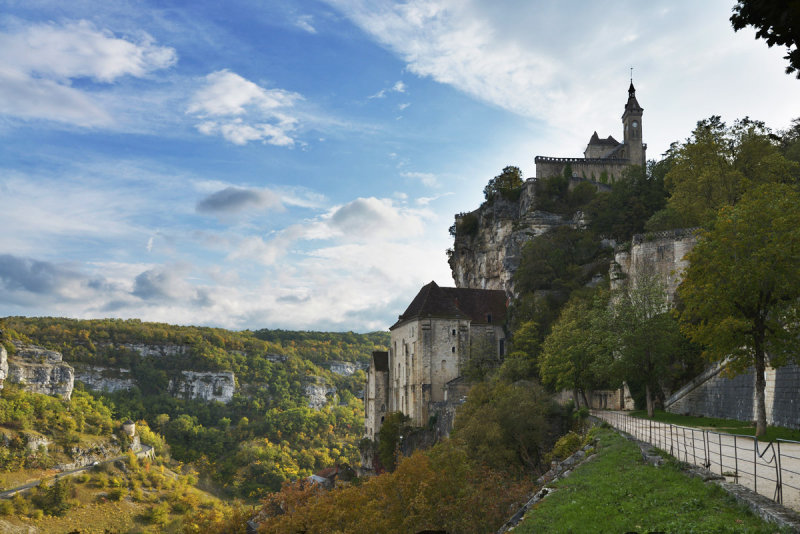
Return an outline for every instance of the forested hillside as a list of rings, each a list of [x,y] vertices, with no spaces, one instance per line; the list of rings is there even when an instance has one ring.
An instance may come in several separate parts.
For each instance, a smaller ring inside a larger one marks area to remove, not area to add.
[[[388,341],[387,333],[372,334],[296,332],[266,330],[235,332],[222,329],[178,326],[134,320],[87,320],[9,317],[1,321],[9,351],[14,352],[10,340],[17,339],[63,352],[65,362],[129,369],[138,387],[112,393],[91,391],[91,395],[109,407],[115,419],[143,420],[166,438],[173,459],[195,465],[205,486],[232,496],[254,498],[279,488],[283,481],[298,478],[337,464],[355,464],[358,459],[357,445],[363,428],[363,402],[358,398],[364,386],[365,374],[360,370],[347,377],[331,372],[325,365],[331,361],[365,362],[373,350],[383,349]],[[228,404],[173,397],[167,390],[171,376],[183,370],[200,371],[234,371],[239,387]],[[316,411],[308,406],[305,385],[322,382],[331,393],[326,405]],[[184,346],[168,356],[143,355],[135,346]]]

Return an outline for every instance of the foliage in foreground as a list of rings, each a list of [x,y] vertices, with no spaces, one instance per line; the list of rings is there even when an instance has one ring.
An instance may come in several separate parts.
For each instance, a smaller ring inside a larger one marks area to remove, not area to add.
[[[675,461],[658,468],[645,464],[636,445],[608,429],[601,429],[596,435],[599,439],[597,457],[574,471],[570,477],[555,484],[556,491],[539,503],[516,529],[514,533],[553,532],[624,532],[666,532],[775,533],[776,527],[756,517],[716,485],[706,485],[700,479],[687,477]]]
[[[541,470],[543,456],[566,426],[567,418],[552,402],[539,386],[528,381],[510,384],[498,380],[479,384],[473,388],[459,413],[451,438],[426,451],[418,451],[400,460],[394,472],[368,479],[360,484],[327,492],[306,483],[285,484],[281,492],[268,496],[262,513],[265,517],[264,532],[274,533],[295,532],[417,532],[428,528],[464,533],[493,531],[507,519],[509,512],[524,501],[532,488],[532,481]]]

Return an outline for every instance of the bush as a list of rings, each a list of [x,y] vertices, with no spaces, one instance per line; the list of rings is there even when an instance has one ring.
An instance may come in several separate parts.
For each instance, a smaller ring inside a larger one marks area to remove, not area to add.
[[[123,487],[115,487],[109,491],[108,496],[109,500],[115,501],[119,501],[123,499],[128,493],[127,488]]]
[[[13,503],[9,500],[0,500],[0,515],[13,515],[15,511]]]
[[[456,226],[456,234],[459,236],[473,236],[477,233],[479,225],[478,216],[474,213],[467,213],[458,219]]]
[[[548,460],[551,461],[555,460],[560,461],[565,459],[580,449],[582,445],[582,439],[580,435],[574,432],[569,432],[558,440],[551,451],[547,456]]]

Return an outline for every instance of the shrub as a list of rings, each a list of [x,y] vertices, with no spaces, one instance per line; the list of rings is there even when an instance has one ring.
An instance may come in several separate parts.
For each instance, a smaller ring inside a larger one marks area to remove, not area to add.
[[[555,460],[560,461],[565,459],[580,449],[582,442],[581,436],[574,432],[570,432],[559,438],[550,453],[548,453],[547,458],[551,461]]]
[[[128,493],[127,488],[121,487],[115,487],[109,491],[108,496],[109,500],[115,501],[119,501],[123,499]]]

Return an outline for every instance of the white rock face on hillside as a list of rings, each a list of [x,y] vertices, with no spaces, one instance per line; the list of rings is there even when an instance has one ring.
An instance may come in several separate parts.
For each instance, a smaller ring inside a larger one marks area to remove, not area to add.
[[[60,396],[66,400],[70,399],[74,384],[74,368],[62,361],[61,353],[34,346],[15,343],[17,353],[7,358],[8,371],[7,378],[8,382],[20,384],[29,392]]]
[[[182,379],[172,379],[169,383],[169,390],[176,396],[193,399],[201,399],[207,401],[216,401],[227,403],[232,399],[235,391],[235,378],[234,373],[229,371],[215,372],[205,372],[181,371]]]
[[[0,389],[2,389],[4,380],[5,380],[8,374],[8,369],[7,352],[5,348],[0,344]]]
[[[113,392],[123,390],[130,390],[135,386],[135,382],[132,377],[129,369],[121,368],[111,368],[100,366],[96,366],[75,364],[75,380],[83,382],[87,388],[92,390]]]
[[[331,372],[344,376],[351,376],[358,370],[366,370],[369,365],[354,362],[332,361],[328,363],[328,365]]]

